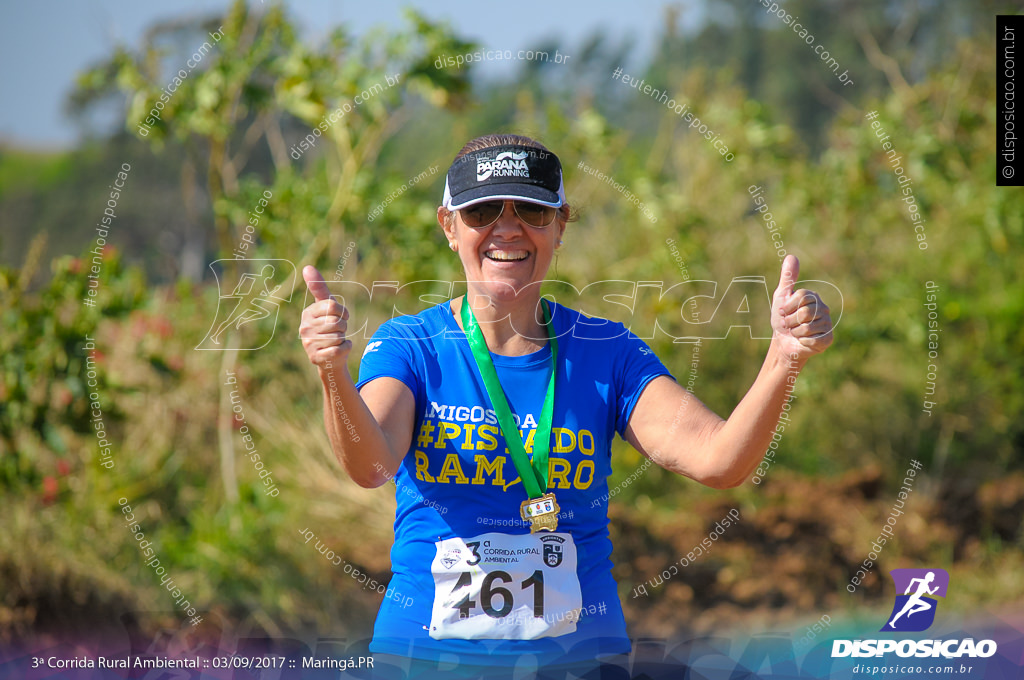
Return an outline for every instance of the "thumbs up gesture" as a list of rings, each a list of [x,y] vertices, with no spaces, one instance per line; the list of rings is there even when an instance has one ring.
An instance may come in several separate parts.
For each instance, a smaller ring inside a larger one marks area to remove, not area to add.
[[[794,290],[794,285],[799,273],[799,261],[794,255],[787,255],[783,262],[778,286],[773,295],[771,318],[774,335],[773,342],[779,343],[780,349],[789,355],[796,354],[798,359],[806,359],[812,355],[822,352],[831,345],[833,338],[830,310],[817,293],[804,289]]]
[[[307,265],[301,273],[315,301],[304,309],[301,318],[299,333],[303,346],[311,363],[325,369],[327,363],[345,365],[353,343],[346,338],[348,310],[331,295],[322,275],[314,266]]]

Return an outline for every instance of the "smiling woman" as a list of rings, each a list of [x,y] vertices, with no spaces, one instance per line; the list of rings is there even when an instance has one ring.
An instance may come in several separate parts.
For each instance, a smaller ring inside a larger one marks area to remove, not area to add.
[[[607,507],[612,441],[616,433],[660,466],[716,488],[739,485],[757,465],[781,413],[790,366],[799,367],[832,341],[828,309],[813,292],[792,290],[798,262],[787,257],[772,309],[773,342],[759,377],[727,422],[676,383],[648,345],[620,324],[588,316],[542,298],[539,290],[571,217],[558,157],[530,138],[514,135],[491,135],[473,140],[459,152],[448,171],[437,221],[465,270],[466,294],[413,316],[397,317],[380,326],[363,355],[357,383],[348,375],[347,309],[332,298],[319,272],[308,265],[302,273],[316,301],[304,310],[300,333],[309,360],[318,367],[323,387],[326,429],[336,456],[352,479],[363,487],[379,487],[390,479],[417,492],[397,495],[392,585],[416,599],[406,611],[385,600],[378,615],[370,648],[386,666],[408,667],[407,677],[433,677],[445,663],[444,677],[504,677],[513,667],[547,679],[593,670],[597,677],[625,677],[625,655],[631,650],[612,569]]]

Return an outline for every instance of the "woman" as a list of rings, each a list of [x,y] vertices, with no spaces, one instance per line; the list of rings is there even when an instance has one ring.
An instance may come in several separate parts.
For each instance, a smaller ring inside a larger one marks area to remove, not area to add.
[[[559,159],[535,140],[517,135],[490,135],[472,140],[459,153],[448,172],[438,222],[465,269],[467,294],[413,316],[395,318],[380,327],[363,355],[358,383],[353,383],[346,366],[351,342],[345,338],[347,310],[330,296],[321,274],[308,265],[302,273],[316,300],[303,313],[300,335],[310,361],[318,367],[324,390],[325,424],[333,449],[348,474],[360,485],[372,489],[393,478],[398,488],[392,587],[415,598],[409,607],[386,598],[377,618],[371,652],[420,659],[458,659],[459,668],[512,666],[524,655],[544,671],[629,652],[630,646],[611,568],[607,512],[596,500],[607,493],[611,442],[616,432],[656,464],[716,489],[737,486],[751,473],[767,449],[791,382],[810,356],[824,350],[833,340],[828,309],[814,292],[792,290],[799,262],[787,256],[772,304],[773,339],[758,378],[727,421],[721,419],[678,385],[646,344],[618,323],[585,317],[567,307],[541,300],[539,289],[570,219]]]

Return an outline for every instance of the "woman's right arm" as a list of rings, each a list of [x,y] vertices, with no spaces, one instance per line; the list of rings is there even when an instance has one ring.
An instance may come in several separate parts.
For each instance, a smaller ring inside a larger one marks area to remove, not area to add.
[[[303,276],[315,301],[303,311],[299,334],[308,357],[318,369],[324,391],[324,415],[325,427],[334,453],[353,481],[365,488],[376,488],[393,477],[411,443],[415,412],[415,399],[408,387],[397,379],[385,377],[378,378],[364,385],[361,392],[356,389],[346,364],[353,344],[346,337],[348,310],[331,296],[322,276],[314,267],[308,266],[303,269]]]

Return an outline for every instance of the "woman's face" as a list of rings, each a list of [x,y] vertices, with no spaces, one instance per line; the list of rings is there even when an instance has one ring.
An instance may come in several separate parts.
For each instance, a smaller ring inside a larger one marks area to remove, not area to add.
[[[487,294],[496,301],[513,301],[522,293],[532,298],[539,297],[539,285],[530,286],[545,280],[553,255],[561,240],[566,224],[560,211],[549,226],[540,228],[530,226],[521,220],[513,208],[511,200],[506,200],[501,214],[493,224],[482,228],[473,228],[466,225],[458,211],[454,211],[454,218],[446,225],[444,218],[446,210],[438,209],[438,220],[444,230],[447,239],[462,261],[467,281],[478,293]]]

